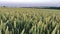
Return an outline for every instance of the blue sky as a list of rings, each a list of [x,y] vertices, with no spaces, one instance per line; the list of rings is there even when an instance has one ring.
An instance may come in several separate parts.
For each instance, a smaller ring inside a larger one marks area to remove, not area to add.
[[[23,5],[24,4],[25,5],[26,4],[28,6],[32,5],[31,6],[37,5],[38,6],[44,6],[42,5],[47,6],[60,6],[60,0],[0,0],[0,6],[1,4],[4,5],[8,5],[8,3],[13,4],[11,5],[16,4],[18,3],[19,5],[19,3]]]

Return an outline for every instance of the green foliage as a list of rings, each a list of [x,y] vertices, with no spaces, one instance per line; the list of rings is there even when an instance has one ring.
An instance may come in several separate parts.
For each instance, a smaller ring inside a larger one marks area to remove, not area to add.
[[[60,34],[60,10],[44,9],[40,9],[28,8],[2,8],[4,7],[0,8],[0,34]]]

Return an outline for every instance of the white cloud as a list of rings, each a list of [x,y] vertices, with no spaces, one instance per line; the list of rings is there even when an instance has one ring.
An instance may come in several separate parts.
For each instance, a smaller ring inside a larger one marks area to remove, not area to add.
[[[0,0],[0,2],[27,2],[36,3],[47,2],[60,2],[60,0]]]

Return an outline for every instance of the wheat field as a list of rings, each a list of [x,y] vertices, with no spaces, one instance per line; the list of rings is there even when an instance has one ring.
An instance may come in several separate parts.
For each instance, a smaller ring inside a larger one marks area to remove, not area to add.
[[[60,34],[60,10],[50,9],[43,9],[29,8],[5,8],[7,7],[3,8],[5,7],[0,7],[0,34]]]

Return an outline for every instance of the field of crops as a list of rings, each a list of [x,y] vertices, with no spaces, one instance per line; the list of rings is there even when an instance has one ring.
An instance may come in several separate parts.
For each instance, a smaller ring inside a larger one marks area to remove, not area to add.
[[[60,10],[50,9],[43,9],[29,8],[6,8],[0,7],[0,34],[60,34]]]

